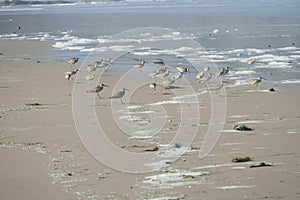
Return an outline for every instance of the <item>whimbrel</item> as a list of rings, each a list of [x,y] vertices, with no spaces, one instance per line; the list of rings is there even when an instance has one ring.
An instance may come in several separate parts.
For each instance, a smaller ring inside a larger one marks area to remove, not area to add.
[[[104,84],[101,84],[97,85],[94,89],[86,91],[89,93],[96,93],[99,98],[101,99],[101,95],[100,97],[99,92],[103,91],[104,87],[108,87],[108,86]]]
[[[65,62],[72,65],[73,68],[74,66],[77,62],[78,62],[79,58],[74,57],[70,59]]]
[[[114,95],[108,98],[112,99],[115,98],[119,98],[122,104],[123,104],[123,103],[122,99],[125,94],[126,89],[127,90],[130,91],[128,89],[124,88],[123,89],[119,91]]]

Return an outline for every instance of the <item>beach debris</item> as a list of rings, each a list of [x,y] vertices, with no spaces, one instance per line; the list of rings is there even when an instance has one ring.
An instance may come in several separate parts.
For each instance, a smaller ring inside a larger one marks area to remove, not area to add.
[[[244,157],[234,157],[232,160],[233,163],[237,163],[246,162],[252,161],[252,159],[248,156]]]
[[[269,90],[270,92],[274,92],[276,90],[274,88],[270,88]]]
[[[70,59],[65,62],[69,64],[73,66],[72,67],[74,67],[74,65],[78,62],[79,58],[74,57]]]
[[[97,85],[94,89],[86,91],[89,93],[96,93],[99,98],[101,99],[101,95],[100,97],[99,92],[103,91],[104,87],[109,87],[107,85],[100,83],[102,84]]]
[[[196,177],[190,174],[184,174],[181,176],[185,179],[194,179]]]
[[[246,126],[247,125],[241,124],[243,125],[236,125],[232,128],[235,130],[242,131],[252,131],[253,129]]]
[[[0,147],[14,147],[12,146],[16,144],[11,140],[14,138],[10,137],[2,137],[4,138],[0,138]]]
[[[42,104],[38,103],[28,103],[24,105],[29,106],[34,106],[32,107],[37,106],[42,106]]]
[[[251,65],[255,63],[256,59],[257,58],[252,58],[251,60],[250,58],[247,62],[247,64]]]
[[[67,175],[68,176],[73,176],[73,173],[72,172],[68,172]]]
[[[64,153],[68,153],[73,151],[70,150],[62,150],[59,152]]]
[[[174,143],[174,148],[181,148],[183,146],[179,143]]]
[[[103,173],[98,173],[98,180],[102,180],[108,177],[109,173],[107,172],[101,172]]]
[[[143,150],[146,152],[154,152],[159,150],[159,149],[156,145],[155,147],[148,149]]]
[[[251,165],[250,168],[254,168],[261,167],[273,166],[273,165],[268,163],[262,162],[258,163],[260,164],[255,165]]]
[[[213,32],[215,34],[219,33],[219,29],[214,29]]]
[[[43,143],[41,142],[29,142],[21,144],[24,146],[29,146],[40,145]]]

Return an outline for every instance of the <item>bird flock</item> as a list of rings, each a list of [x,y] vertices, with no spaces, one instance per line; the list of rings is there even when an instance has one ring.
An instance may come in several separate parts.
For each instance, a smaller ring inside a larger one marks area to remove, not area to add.
[[[138,59],[133,59],[138,62],[133,65],[132,68],[139,69],[141,70],[148,62],[157,66],[155,70],[149,73],[148,76],[152,78],[153,82],[148,85],[151,91],[151,95],[156,93],[156,88],[158,84],[162,86],[166,89],[170,89],[173,84],[181,79],[187,72],[191,77],[191,73],[189,68],[185,66],[177,66],[171,67],[166,65],[164,60],[160,58],[151,61],[147,61]],[[202,71],[198,72],[195,77],[197,83],[206,84],[210,81],[212,77],[219,78],[223,76],[227,75],[232,68],[230,67],[223,67],[215,73],[210,73],[210,67],[204,67]],[[98,69],[102,69],[105,71],[108,69],[109,65],[113,64],[110,58],[108,59],[102,59],[94,62],[90,64],[85,68],[85,72],[90,73],[95,71]],[[75,64],[78,62],[79,58],[73,57],[65,62],[71,65],[71,70],[65,72],[64,74],[66,81],[73,80],[73,76],[75,76],[80,70],[75,68]],[[96,93],[100,100],[102,98],[99,93],[103,91],[105,87],[110,87],[104,83],[100,83],[94,88],[85,92],[90,93]],[[123,103],[122,99],[128,89],[124,88],[113,95],[108,99],[119,99]],[[259,77],[253,79],[247,80],[247,84],[248,83],[256,86],[265,78]],[[91,81],[95,79],[95,75],[90,74],[85,76],[85,80],[91,85]],[[253,65],[257,58],[251,58],[245,62],[249,65]],[[220,86],[217,87],[217,89],[221,89],[224,83],[229,83],[226,81],[222,81]],[[174,70],[177,71],[174,75],[167,79],[165,78],[173,74],[174,74]],[[172,70],[172,73],[169,71]]]

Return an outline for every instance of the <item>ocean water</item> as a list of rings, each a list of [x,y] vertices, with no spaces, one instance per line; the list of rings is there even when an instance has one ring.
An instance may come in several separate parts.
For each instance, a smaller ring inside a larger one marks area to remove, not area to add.
[[[146,27],[158,27],[172,29],[173,33],[156,37],[157,41],[167,37],[172,40],[181,40],[183,36],[197,41],[201,48],[191,49],[185,46],[153,52],[152,57],[160,57],[157,53],[179,55],[184,58],[195,61],[208,60],[218,67],[230,66],[234,69],[228,74],[228,79],[234,80],[238,83],[250,77],[264,76],[270,82],[288,84],[300,84],[300,2],[293,0],[271,0],[267,1],[259,0],[221,0],[217,1],[201,0],[173,0],[122,0],[120,1],[96,1],[85,3],[79,1],[69,4],[5,6],[0,7],[0,40],[33,40],[53,42],[54,53],[48,58],[65,59],[76,56],[83,59],[93,52],[104,52],[108,50],[118,52],[124,51],[132,45],[123,41],[111,40],[112,36],[131,29]],[[257,58],[255,64],[250,66],[246,63],[248,59],[253,57]],[[149,52],[135,52],[135,56],[150,56]],[[149,33],[143,33],[145,37]]]

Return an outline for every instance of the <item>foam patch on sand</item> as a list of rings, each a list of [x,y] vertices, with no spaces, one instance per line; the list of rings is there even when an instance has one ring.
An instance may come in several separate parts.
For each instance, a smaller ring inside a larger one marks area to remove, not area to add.
[[[143,181],[144,187],[149,188],[171,188],[188,185],[202,184],[206,183],[206,181],[198,178],[204,176],[211,174],[209,172],[203,171],[198,171],[178,170],[169,170],[171,171],[164,172],[157,175],[147,176]]]
[[[231,186],[226,186],[214,187],[217,189],[227,190],[238,189],[247,189],[252,188],[257,186],[253,185],[249,186],[245,185],[229,185]]]

